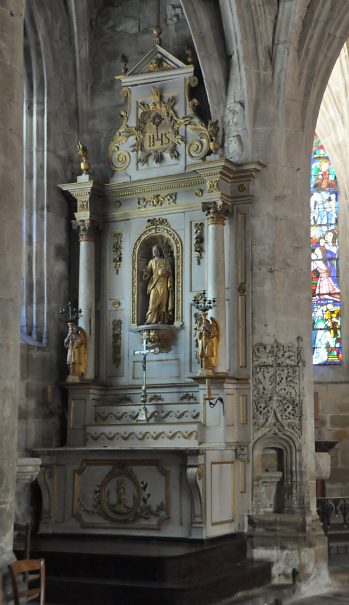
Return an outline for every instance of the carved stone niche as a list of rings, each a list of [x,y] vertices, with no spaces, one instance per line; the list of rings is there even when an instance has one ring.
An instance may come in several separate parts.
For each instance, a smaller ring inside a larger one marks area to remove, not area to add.
[[[291,434],[280,434],[275,430],[264,435],[255,442],[253,449],[253,513],[258,515],[269,513],[286,513],[299,512],[299,506],[302,500],[300,492],[299,447]]]
[[[169,225],[167,219],[149,219],[147,228],[138,238],[133,246],[132,265],[132,306],[131,323],[133,327],[147,325],[152,326],[168,324],[179,328],[183,322],[182,287],[182,243],[178,235]],[[153,260],[154,247],[158,248],[163,269],[167,275],[160,286],[160,280],[158,291],[152,294],[152,287],[156,281]],[[165,314],[159,312],[149,313],[150,309],[156,308],[157,297],[161,288],[167,289],[167,301]]]

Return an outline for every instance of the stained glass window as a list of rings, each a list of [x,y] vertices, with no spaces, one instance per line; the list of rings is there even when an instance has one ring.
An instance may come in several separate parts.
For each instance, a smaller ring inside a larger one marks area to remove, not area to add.
[[[341,311],[339,267],[338,194],[336,173],[322,142],[315,135],[311,164],[311,259],[312,281],[312,323],[313,365],[333,365],[342,363],[341,320]]]

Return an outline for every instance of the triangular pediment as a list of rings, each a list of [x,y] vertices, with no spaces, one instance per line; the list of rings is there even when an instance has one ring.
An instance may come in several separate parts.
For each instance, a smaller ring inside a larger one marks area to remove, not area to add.
[[[157,44],[154,44],[153,46],[127,74],[126,78],[146,73],[166,71],[187,68],[188,66],[170,53]]]
[[[157,44],[154,44],[146,54],[125,74],[121,76],[117,76],[116,79],[120,80],[124,86],[136,86],[142,84],[146,84],[155,81],[159,82],[169,80],[180,77],[188,77],[192,75],[194,70],[194,66],[189,64],[184,63],[173,55]]]

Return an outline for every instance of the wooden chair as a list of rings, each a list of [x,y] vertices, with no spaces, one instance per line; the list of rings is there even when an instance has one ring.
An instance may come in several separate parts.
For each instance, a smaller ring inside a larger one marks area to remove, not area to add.
[[[26,603],[32,602],[34,598],[38,600],[34,601],[39,605],[45,605],[45,561],[42,559],[37,560],[31,559],[25,559],[23,560],[19,560],[9,565],[9,568],[12,581],[14,597],[14,605],[21,605],[20,600],[24,598]]]

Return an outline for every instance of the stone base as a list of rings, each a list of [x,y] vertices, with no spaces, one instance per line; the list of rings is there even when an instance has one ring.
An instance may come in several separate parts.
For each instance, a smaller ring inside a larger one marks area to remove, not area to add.
[[[39,532],[45,533],[87,535],[97,534],[139,537],[204,539],[234,533],[243,525],[246,502],[244,493],[239,493],[245,465],[244,461],[235,459],[237,446],[227,449],[194,447],[187,443],[178,449],[173,446],[136,448],[132,446],[116,448],[107,447],[93,448],[63,448],[40,450],[43,463],[38,479],[42,495],[42,515]]]
[[[92,605],[99,603],[106,605],[138,605],[145,602],[154,605],[213,605],[249,588],[267,585],[270,581],[270,563],[246,560],[246,538],[240,534],[212,540],[201,541],[194,544],[186,540],[125,539],[108,536],[59,536],[37,535],[33,541],[33,557],[45,557],[47,574],[47,603],[62,605],[74,605],[81,603]]]
[[[248,543],[249,547],[249,556],[255,560],[268,560],[273,562],[272,575],[272,580],[274,584],[290,583],[294,578],[302,590],[309,590],[313,584],[320,590],[329,583],[327,539],[318,519],[306,523],[305,517],[299,514],[279,514],[271,513],[251,517],[249,523]]]

